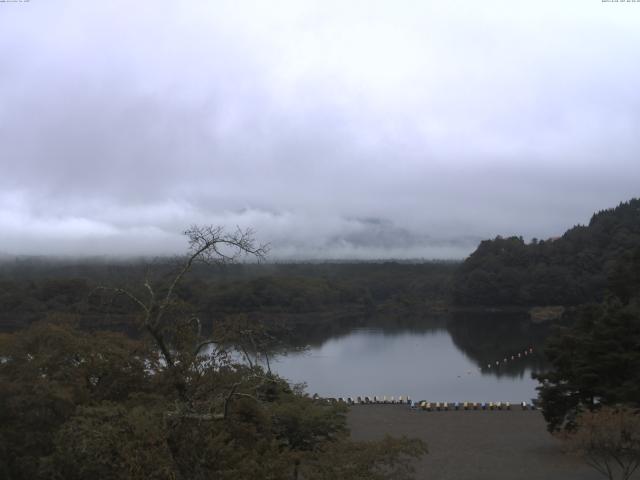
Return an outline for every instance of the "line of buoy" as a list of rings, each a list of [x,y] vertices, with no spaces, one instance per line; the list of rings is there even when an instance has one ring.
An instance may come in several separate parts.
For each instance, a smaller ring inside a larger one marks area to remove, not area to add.
[[[519,352],[515,354],[510,356],[510,360],[509,361],[509,356],[504,357],[502,361],[499,360],[495,361],[495,367],[497,368],[501,365],[508,363],[510,361],[514,361],[527,356],[533,354],[533,347],[529,347],[531,348],[526,349],[522,352]],[[490,362],[487,365],[487,369],[491,369],[494,364]]]
[[[324,399],[332,403],[345,403],[350,405],[359,404],[385,404],[408,405],[412,405],[412,402],[409,396],[397,396],[399,397],[391,396],[390,397],[384,396],[381,397],[377,396],[359,396],[355,397],[350,397],[328,398]]]

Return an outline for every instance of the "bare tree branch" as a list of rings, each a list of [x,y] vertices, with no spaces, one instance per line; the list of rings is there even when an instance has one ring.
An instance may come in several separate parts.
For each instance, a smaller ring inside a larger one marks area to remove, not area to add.
[[[143,326],[155,343],[163,358],[167,368],[174,377],[174,384],[181,398],[188,403],[187,392],[187,381],[183,373],[177,371],[178,367],[188,372],[196,364],[200,352],[205,346],[215,343],[212,339],[201,339],[202,325],[197,317],[193,316],[186,322],[174,321],[167,323],[164,317],[175,313],[174,308],[179,302],[176,290],[197,261],[209,264],[218,264],[236,261],[242,255],[252,256],[260,262],[268,252],[267,245],[257,245],[254,239],[254,232],[250,229],[243,230],[238,228],[232,233],[226,233],[222,226],[200,226],[194,225],[183,233],[187,236],[189,247],[188,252],[175,275],[169,282],[166,288],[155,288],[149,280],[148,271],[142,285],[148,294],[148,299],[145,303],[139,296],[124,288],[109,289],[117,295],[123,295],[140,308],[143,314]],[[194,343],[185,349],[184,341]]]

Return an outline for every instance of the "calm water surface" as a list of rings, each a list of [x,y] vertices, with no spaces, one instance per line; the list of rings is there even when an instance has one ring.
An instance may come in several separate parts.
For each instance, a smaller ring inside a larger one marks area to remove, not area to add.
[[[295,383],[305,382],[308,386],[307,391],[327,397],[388,396],[409,395],[413,400],[424,399],[431,401],[508,401],[512,402],[529,401],[536,396],[537,382],[531,378],[531,373],[542,369],[544,363],[538,352],[544,339],[544,332],[529,323],[511,319],[484,321],[463,318],[433,325],[428,322],[408,327],[396,326],[361,326],[348,328],[341,334],[318,341],[306,351],[277,357],[272,366],[280,375]],[[524,350],[533,347],[534,355],[523,356]],[[495,361],[500,361],[500,367],[495,366]]]

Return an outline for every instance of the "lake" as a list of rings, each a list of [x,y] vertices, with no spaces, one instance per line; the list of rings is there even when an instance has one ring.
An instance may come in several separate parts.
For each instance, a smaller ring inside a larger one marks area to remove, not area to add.
[[[282,376],[295,383],[305,382],[309,393],[325,397],[390,396],[408,395],[414,400],[458,402],[469,401],[482,402],[489,401],[530,402],[536,395],[537,382],[531,378],[531,373],[544,369],[544,360],[540,352],[546,333],[546,327],[529,323],[527,319],[506,316],[492,317],[485,314],[416,319],[409,322],[386,321],[344,326],[341,332],[322,338],[312,338],[308,350],[275,357],[271,367]]]

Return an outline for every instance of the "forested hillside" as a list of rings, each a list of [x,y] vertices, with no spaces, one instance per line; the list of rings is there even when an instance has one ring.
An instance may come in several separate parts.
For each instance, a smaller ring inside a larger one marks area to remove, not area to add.
[[[433,262],[417,264],[382,262],[377,263],[259,264],[222,265],[214,269],[196,266],[191,276],[182,283],[176,293],[182,301],[189,304],[208,325],[212,319],[230,314],[258,312],[262,315],[327,313],[348,311],[366,314],[382,306],[392,307],[441,305],[449,302],[450,280],[458,264],[450,262]],[[0,263],[0,330],[11,330],[24,327],[35,321],[57,315],[74,315],[82,326],[116,329],[131,325],[132,305],[120,298],[105,300],[98,286],[127,285],[133,289],[143,288],[139,278],[151,277],[160,280],[170,274],[176,267],[168,260],[105,263],[97,260],[78,262],[26,258]]]
[[[195,227],[188,231],[190,249],[180,267],[151,281],[149,273],[140,279],[147,296],[125,285],[93,289],[81,281],[50,279],[40,285],[28,279],[25,286],[32,296],[19,295],[18,310],[32,303],[43,309],[40,321],[9,334],[0,332],[0,478],[15,480],[45,480],[125,479],[130,480],[223,479],[234,480],[267,479],[411,479],[413,470],[411,461],[426,453],[426,445],[420,440],[387,437],[381,441],[355,442],[350,439],[343,403],[308,397],[301,385],[291,385],[258,361],[272,355],[277,340],[263,323],[235,315],[210,330],[204,329],[187,294],[194,289],[179,291],[192,266],[200,261],[223,263],[229,259],[219,253],[220,246],[233,246],[235,250],[261,259],[265,249],[255,245],[249,233],[225,235],[221,229]],[[113,298],[116,309],[136,319],[129,324],[140,333],[133,339],[120,332],[88,331],[74,327],[73,315],[63,310],[76,307],[79,315],[92,308],[99,312],[95,292]],[[5,285],[4,300],[12,298]]]
[[[550,431],[562,429],[574,430],[580,423],[580,414],[585,411],[594,411],[605,405],[618,407],[623,404],[636,410],[640,407],[640,309],[640,246],[629,253],[625,251],[621,261],[615,263],[610,279],[605,300],[598,304],[592,303],[575,308],[556,327],[546,343],[545,354],[551,366],[550,370],[535,376],[540,381],[539,398]]]
[[[617,206],[594,214],[587,226],[574,226],[557,239],[539,240],[534,239],[528,244],[520,237],[503,238],[499,236],[492,240],[483,241],[476,250],[463,262],[454,279],[453,290],[454,303],[461,305],[482,305],[486,306],[505,305],[576,305],[603,299],[608,283],[624,283],[624,276],[634,274],[628,271],[627,264],[640,245],[640,199],[633,199]]]

